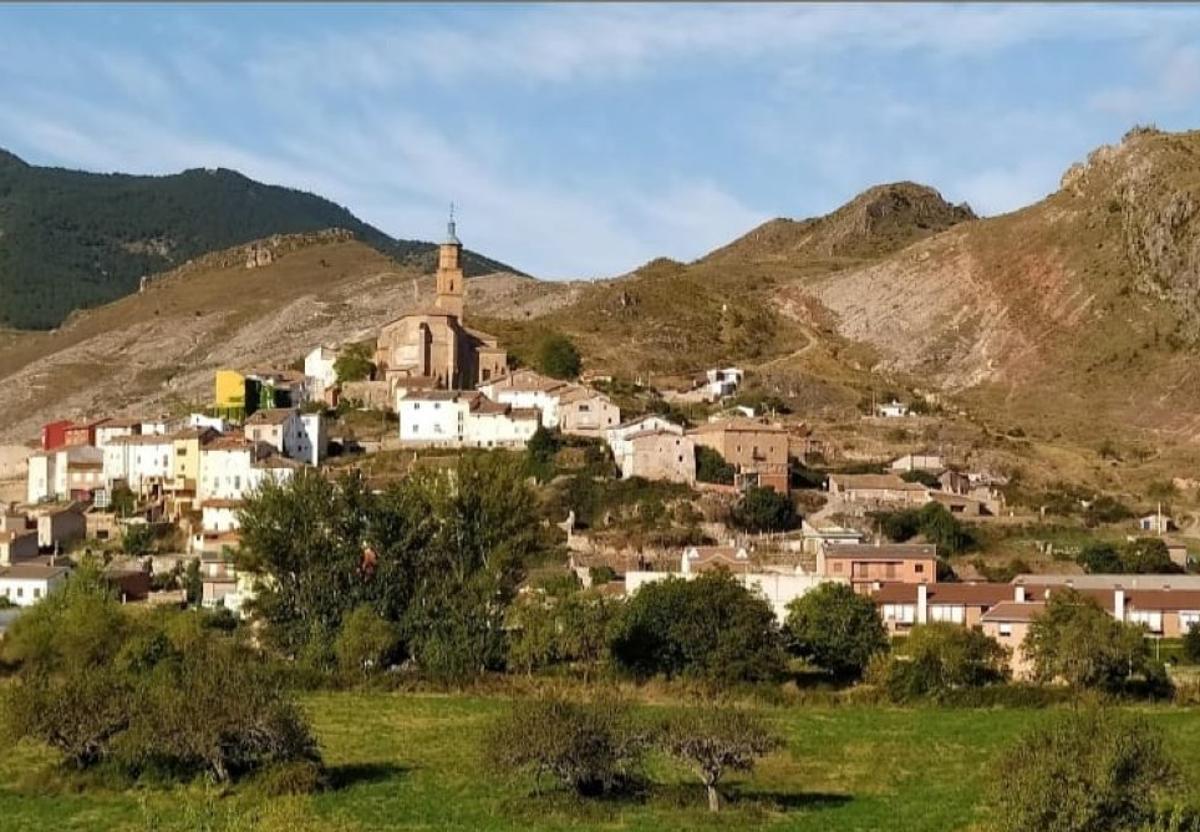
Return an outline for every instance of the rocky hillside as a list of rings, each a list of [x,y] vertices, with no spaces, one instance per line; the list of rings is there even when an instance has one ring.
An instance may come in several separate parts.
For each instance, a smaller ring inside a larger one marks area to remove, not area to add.
[[[52,419],[181,410],[211,401],[213,372],[218,367],[292,366],[316,344],[336,345],[372,337],[380,325],[432,296],[434,280],[414,265],[398,262],[344,232],[319,232],[311,234],[278,236],[200,258],[149,283],[144,290],[107,305],[76,314],[54,332],[0,332],[0,443],[25,441],[36,435],[40,424]],[[573,284],[544,284],[524,276],[502,272],[473,278],[468,285],[468,320],[477,309],[498,317],[531,318],[570,300],[578,290]],[[264,264],[248,269],[251,254]]]
[[[58,325],[73,310],[98,305],[136,291],[143,276],[168,270],[201,255],[272,235],[341,227],[392,258],[431,270],[436,249],[432,243],[393,239],[332,202],[308,193],[259,183],[230,170],[190,170],[173,176],[104,175],[30,165],[0,149],[0,298],[0,326],[19,328],[48,328]],[[469,275],[512,270],[508,267],[470,252],[465,259]]]
[[[909,182],[900,182],[873,187],[826,216],[800,220],[781,218],[772,220],[710,254],[707,259],[720,262],[762,263],[767,262],[795,263],[800,260],[822,260],[834,258],[870,258],[891,252],[962,222],[976,219],[968,205],[954,206],[945,201],[937,191],[929,187]]]

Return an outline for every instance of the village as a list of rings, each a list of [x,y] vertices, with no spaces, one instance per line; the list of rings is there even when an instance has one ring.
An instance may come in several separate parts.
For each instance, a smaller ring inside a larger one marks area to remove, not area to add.
[[[796,511],[793,471],[822,446],[801,421],[733,402],[748,373],[740,367],[715,367],[697,376],[690,387],[661,394],[669,402],[700,404],[710,415],[690,427],[667,412],[624,418],[616,401],[600,389],[609,378],[562,379],[512,364],[497,338],[467,326],[462,250],[452,218],[439,254],[434,301],[383,326],[372,350],[356,345],[315,345],[298,368],[221,368],[214,374],[212,406],[191,414],[50,421],[24,464],[25,496],[0,511],[0,601],[18,609],[37,603],[62,584],[82,556],[101,554],[107,577],[126,603],[223,609],[241,616],[260,576],[239,566],[240,511],[267,481],[281,485],[305,468],[336,476],[381,454],[419,459],[460,452],[523,451],[542,434],[600,450],[616,478],[678,485],[726,507],[752,493],[772,492],[795,514],[794,528],[739,528],[727,520],[705,519],[692,539],[673,548],[602,539],[575,523],[576,506],[554,522],[564,534],[565,569],[613,594],[632,595],[649,582],[728,569],[744,587],[766,598],[782,624],[792,603],[822,584],[843,584],[872,599],[889,634],[902,635],[915,626],[941,621],[979,629],[1007,649],[1016,679],[1030,673],[1021,645],[1030,623],[1061,588],[1092,596],[1115,620],[1142,625],[1150,638],[1178,639],[1200,621],[1200,575],[1191,575],[1187,544],[1161,509],[1129,524],[1129,539],[1161,539],[1169,574],[1019,573],[1005,580],[956,575],[936,542],[888,539],[879,522],[889,512],[937,511],[957,524],[1013,523],[1017,513],[1006,503],[1004,474],[952,465],[936,450],[905,453],[866,473],[830,472],[817,483],[818,500],[803,496]],[[331,420],[348,411],[379,419],[384,428],[372,441],[330,435]],[[874,404],[865,419],[885,424],[910,419],[909,405],[889,400]]]

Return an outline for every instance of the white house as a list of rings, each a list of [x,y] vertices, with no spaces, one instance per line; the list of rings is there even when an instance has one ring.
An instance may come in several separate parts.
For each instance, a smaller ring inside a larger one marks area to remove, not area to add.
[[[202,503],[215,499],[241,500],[246,491],[252,487],[252,463],[259,451],[255,445],[241,437],[225,437],[209,443],[200,449],[200,475],[197,485],[197,500]]]
[[[909,415],[909,406],[896,400],[890,402],[878,405],[876,409],[877,415],[884,418],[903,418]]]
[[[114,438],[130,436],[141,432],[141,419],[110,419],[97,425],[95,432],[95,445],[99,448],[105,448]]]
[[[311,465],[318,465],[324,460],[327,450],[327,440],[323,417],[320,413],[301,414],[296,408],[274,408],[255,412],[246,421],[244,431],[247,439],[257,442],[265,442],[277,451],[291,459]]]
[[[629,437],[648,431],[663,431],[683,435],[685,429],[662,416],[652,414],[628,421],[606,430],[605,437],[615,460],[619,466],[623,467],[622,460],[633,452]]]
[[[204,430],[209,429],[214,430],[219,433],[226,433],[229,427],[228,423],[222,418],[218,416],[212,416],[202,413],[191,413],[187,418],[185,427]]]
[[[33,605],[56,589],[66,580],[69,570],[63,567],[49,566],[37,564],[16,564],[0,568],[0,597],[7,598],[9,602],[22,607]]]
[[[174,478],[175,441],[164,433],[151,432],[146,434],[115,437],[103,450],[103,478],[105,486],[111,489],[114,481],[123,480],[133,492],[145,492]]]
[[[892,461],[889,466],[891,471],[895,473],[900,473],[918,471],[924,471],[938,473],[945,470],[943,458],[936,454],[906,454]]]
[[[539,413],[535,410],[524,410],[493,401],[481,393],[472,391],[427,391],[410,393],[397,398],[400,441],[408,446],[447,447],[523,447],[536,431],[539,424]]]
[[[337,383],[337,376],[335,365],[338,355],[338,351],[322,346],[317,346],[304,358],[304,373],[310,389],[311,394],[314,399],[322,399],[328,389],[335,387]]]
[[[705,397],[711,401],[716,401],[734,394],[744,378],[744,370],[734,367],[720,369],[710,369],[706,371],[706,381],[704,387]]]
[[[559,426],[559,396],[571,386],[564,382],[547,377],[528,369],[518,369],[479,386],[478,390],[493,401],[520,409],[536,409],[540,412],[542,425],[549,430]]]
[[[26,476],[27,481],[26,501],[31,504],[54,500],[64,500],[76,497],[86,500],[94,490],[103,487],[103,451],[91,446],[77,445],[31,454],[27,461]]]

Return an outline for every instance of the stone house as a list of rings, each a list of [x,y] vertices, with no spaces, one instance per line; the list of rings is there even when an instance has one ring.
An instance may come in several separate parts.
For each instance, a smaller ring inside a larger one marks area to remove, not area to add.
[[[789,439],[787,431],[781,426],[739,417],[705,424],[687,432],[696,445],[712,448],[736,469],[735,484],[740,488],[759,486],[771,488],[787,495],[790,486],[788,460]]]
[[[670,430],[649,430],[629,436],[626,441],[629,450],[620,460],[622,476],[674,482],[692,485],[696,480],[695,447],[692,438]]]
[[[905,507],[924,505],[929,499],[929,489],[918,483],[910,483],[893,474],[862,474],[858,475],[832,474],[828,478],[828,491],[830,495],[837,496],[848,502],[879,506],[886,505]]]

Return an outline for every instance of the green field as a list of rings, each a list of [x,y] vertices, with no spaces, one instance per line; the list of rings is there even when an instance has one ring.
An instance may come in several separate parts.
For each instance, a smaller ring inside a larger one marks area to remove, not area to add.
[[[506,781],[485,768],[478,756],[479,737],[490,716],[505,708],[503,700],[461,696],[329,693],[306,697],[336,783],[334,789],[309,798],[267,798],[247,784],[224,796],[199,786],[126,790],[110,787],[64,787],[49,756],[30,746],[7,750],[0,764],[0,827],[4,830],[266,830],[346,832],[364,830],[639,830],[753,828],[831,832],[886,829],[926,832],[973,829],[986,817],[979,804],[993,755],[1028,724],[1055,717],[1055,710],[901,709],[863,706],[766,709],[789,739],[787,750],[766,759],[752,777],[731,781],[735,799],[718,817],[707,815],[700,791],[682,770],[663,760],[651,761],[654,784],[642,797],[580,804],[560,793],[534,794],[531,783]],[[1164,730],[1189,779],[1184,801],[1200,796],[1200,716],[1193,710],[1156,708],[1147,712]]]

